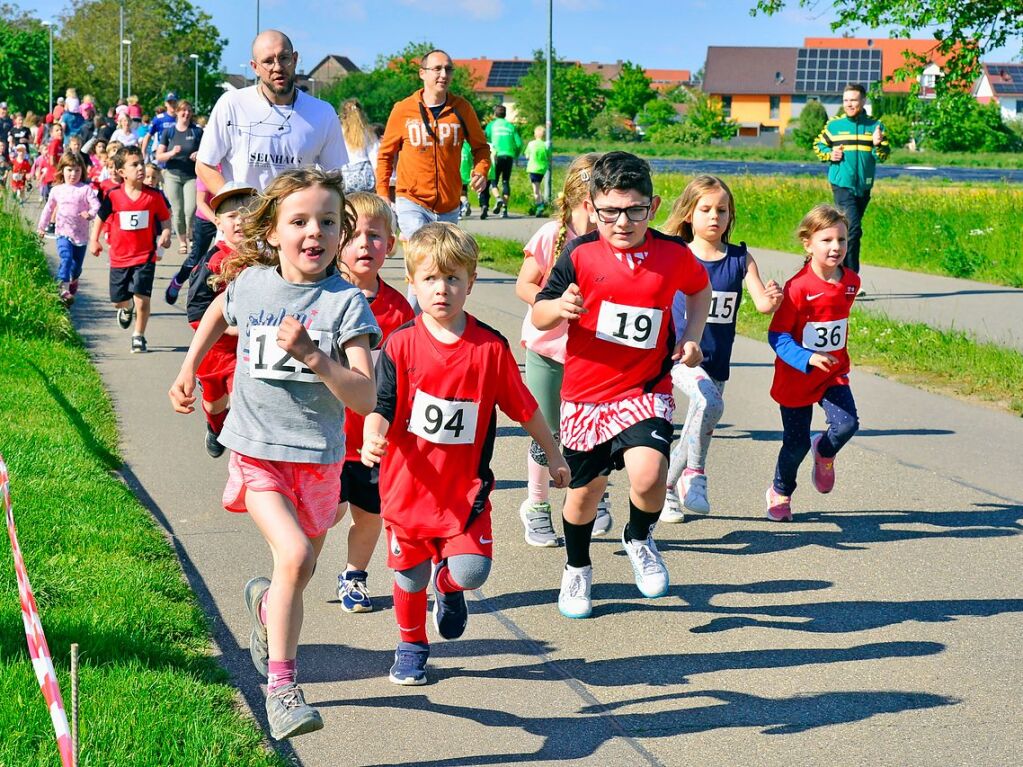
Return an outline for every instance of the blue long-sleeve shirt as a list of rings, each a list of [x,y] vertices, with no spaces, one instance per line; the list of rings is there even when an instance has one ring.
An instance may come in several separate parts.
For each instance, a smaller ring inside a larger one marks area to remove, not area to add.
[[[798,343],[790,333],[782,332],[768,332],[769,344],[781,360],[800,372],[807,373],[809,369],[809,361],[813,353]]]

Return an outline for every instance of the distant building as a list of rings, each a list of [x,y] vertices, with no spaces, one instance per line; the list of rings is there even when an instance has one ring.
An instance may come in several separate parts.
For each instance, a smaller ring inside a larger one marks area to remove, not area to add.
[[[362,71],[348,57],[334,54],[330,54],[325,57],[311,69],[306,77],[314,79],[317,89],[331,85],[349,74]]]
[[[1019,63],[983,63],[982,74],[972,93],[980,103],[989,103],[993,101],[999,104],[1004,119],[1014,119],[1023,117],[1023,66]]]
[[[809,48],[876,50],[881,52],[882,71],[882,92],[887,93],[909,93],[912,83],[911,79],[889,82],[888,78],[893,77],[896,70],[906,63],[905,52],[921,56],[928,63],[918,79],[921,86],[920,97],[933,99],[935,79],[940,76],[948,58],[938,51],[939,42],[933,39],[894,39],[843,37],[831,38],[808,38],[804,38],[804,47]]]

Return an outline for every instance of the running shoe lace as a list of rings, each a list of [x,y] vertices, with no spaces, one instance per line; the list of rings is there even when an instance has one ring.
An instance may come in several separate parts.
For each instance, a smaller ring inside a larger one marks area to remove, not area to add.
[[[288,710],[298,708],[304,705],[304,701],[301,698],[298,690],[293,688],[282,693],[278,697],[283,707]]]
[[[570,598],[585,597],[586,584],[584,576],[580,573],[573,574],[568,586],[568,595]]]
[[[645,574],[655,574],[660,573],[661,568],[654,553],[646,542],[637,545],[637,556],[640,561],[642,572]]]

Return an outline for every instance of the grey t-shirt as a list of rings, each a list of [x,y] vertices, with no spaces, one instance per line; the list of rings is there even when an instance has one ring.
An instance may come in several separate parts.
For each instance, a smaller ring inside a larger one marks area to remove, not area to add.
[[[280,461],[325,464],[341,461],[344,455],[344,406],[317,376],[288,355],[276,344],[276,332],[285,316],[295,316],[303,323],[314,342],[335,360],[345,361],[342,345],[358,335],[368,335],[371,349],[380,342],[380,329],[362,292],[333,271],[318,283],[296,284],[285,281],[276,268],[255,266],[243,270],[227,288],[223,314],[230,325],[239,325],[237,361],[231,407],[219,439],[224,446],[248,457]]]

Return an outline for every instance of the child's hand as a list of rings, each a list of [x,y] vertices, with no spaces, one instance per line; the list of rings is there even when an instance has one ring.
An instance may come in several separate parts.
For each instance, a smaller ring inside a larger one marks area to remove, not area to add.
[[[775,312],[781,304],[783,299],[783,289],[775,280],[771,279],[765,285],[764,293],[771,305],[770,312]]]
[[[556,488],[563,488],[567,487],[571,479],[571,472],[563,456],[559,452],[552,456],[548,456],[548,469],[551,477]]]
[[[561,318],[571,321],[579,319],[587,310],[583,308],[583,297],[579,288],[575,283],[571,283],[559,300],[558,310]]]
[[[94,241],[91,245],[91,251],[93,256],[98,257],[102,254],[102,244],[98,241]]]
[[[162,231],[158,242],[158,246],[165,249],[170,246],[171,236],[170,229],[168,228]]]
[[[671,358],[689,367],[695,367],[701,364],[703,360],[703,354],[698,343],[694,341],[688,341],[677,346]]]
[[[372,467],[380,463],[383,456],[386,455],[388,442],[385,437],[379,434],[370,434],[365,436],[363,446],[360,452],[360,459],[364,466]]]
[[[172,406],[176,412],[186,414],[193,412],[195,407],[191,407],[197,399],[194,395],[195,381],[194,376],[181,372],[172,385],[168,393]]]
[[[279,327],[277,334],[277,344],[293,358],[300,361],[304,361],[320,351],[313,342],[305,328],[294,316],[286,316]]]
[[[839,360],[833,355],[826,353],[813,353],[809,361],[809,365],[818,369],[824,372],[830,372],[831,369],[839,364]]]
[[[91,217],[89,212],[87,211],[81,211],[79,214],[80,217],[85,220],[89,220]]]

